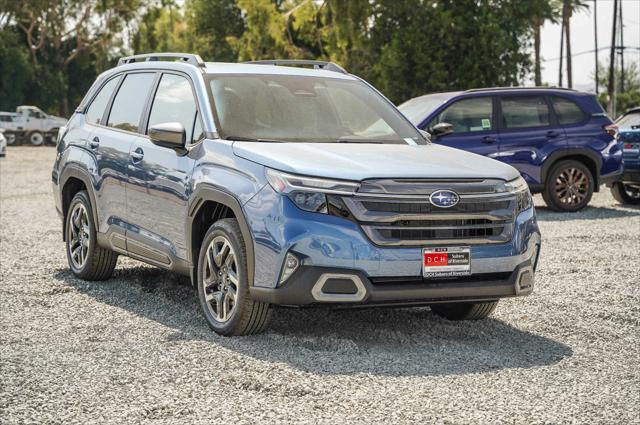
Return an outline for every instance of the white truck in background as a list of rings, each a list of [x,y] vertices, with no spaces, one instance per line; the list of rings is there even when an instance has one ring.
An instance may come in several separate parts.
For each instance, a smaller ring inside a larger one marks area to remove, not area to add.
[[[0,112],[0,128],[5,130],[4,134],[9,145],[24,140],[32,145],[37,146],[44,144],[46,140],[55,141],[58,129],[66,124],[67,120],[63,118],[47,114],[37,107],[24,105],[17,107],[16,112]]]

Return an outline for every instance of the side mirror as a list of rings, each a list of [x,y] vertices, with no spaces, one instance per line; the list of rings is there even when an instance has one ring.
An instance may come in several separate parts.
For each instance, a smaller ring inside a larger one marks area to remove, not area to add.
[[[148,134],[152,142],[157,145],[174,149],[184,149],[186,142],[186,132],[182,124],[175,122],[168,122],[154,125],[148,129]]]
[[[419,131],[423,137],[427,140],[428,143],[431,143],[432,136],[431,135],[429,132],[423,130],[419,130]]]
[[[443,122],[436,124],[432,129],[432,131],[433,135],[437,137],[442,136],[453,133],[453,126],[448,123]]]

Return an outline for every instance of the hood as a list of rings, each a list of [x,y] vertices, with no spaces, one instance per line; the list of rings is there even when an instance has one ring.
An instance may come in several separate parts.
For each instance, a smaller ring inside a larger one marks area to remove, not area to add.
[[[238,156],[271,168],[293,174],[358,181],[375,178],[497,178],[508,180],[516,179],[520,175],[515,168],[498,161],[472,153],[435,144],[418,146],[386,144],[328,143],[289,143],[233,142],[233,151]]]

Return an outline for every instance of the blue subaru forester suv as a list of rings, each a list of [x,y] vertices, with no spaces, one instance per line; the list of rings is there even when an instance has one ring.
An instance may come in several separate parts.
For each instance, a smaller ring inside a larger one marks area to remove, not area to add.
[[[90,281],[110,278],[120,254],[190,276],[209,326],[222,335],[245,335],[263,330],[274,305],[351,307],[429,305],[435,313],[451,320],[480,319],[491,314],[500,298],[531,294],[541,238],[531,197],[525,181],[513,167],[488,158],[431,143],[376,89],[332,63],[311,61],[270,61],[244,64],[204,63],[198,56],[185,54],[149,54],[120,59],[120,65],[100,75],[58,137],[57,155],[52,174],[56,207],[63,220],[63,233],[70,270],[77,276]]]
[[[399,109],[419,128],[432,134],[435,143],[466,150],[493,158],[509,164],[518,169],[533,193],[541,193],[547,205],[556,211],[579,211],[588,204],[594,191],[598,191],[601,184],[611,185],[622,176],[622,146],[616,139],[616,130],[593,94],[558,88],[490,88],[426,95],[412,99],[400,105]]]

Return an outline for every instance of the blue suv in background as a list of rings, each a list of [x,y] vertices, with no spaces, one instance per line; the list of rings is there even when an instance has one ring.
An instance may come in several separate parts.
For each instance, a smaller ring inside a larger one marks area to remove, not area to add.
[[[579,211],[588,204],[594,191],[598,191],[601,184],[612,184],[620,178],[622,171],[622,149],[616,138],[616,128],[602,108],[594,95],[567,89],[555,88],[491,88],[425,95],[405,102],[398,107],[417,127],[430,133],[436,143],[480,154],[508,163],[520,171],[533,193],[541,193],[548,206],[556,211]]]

